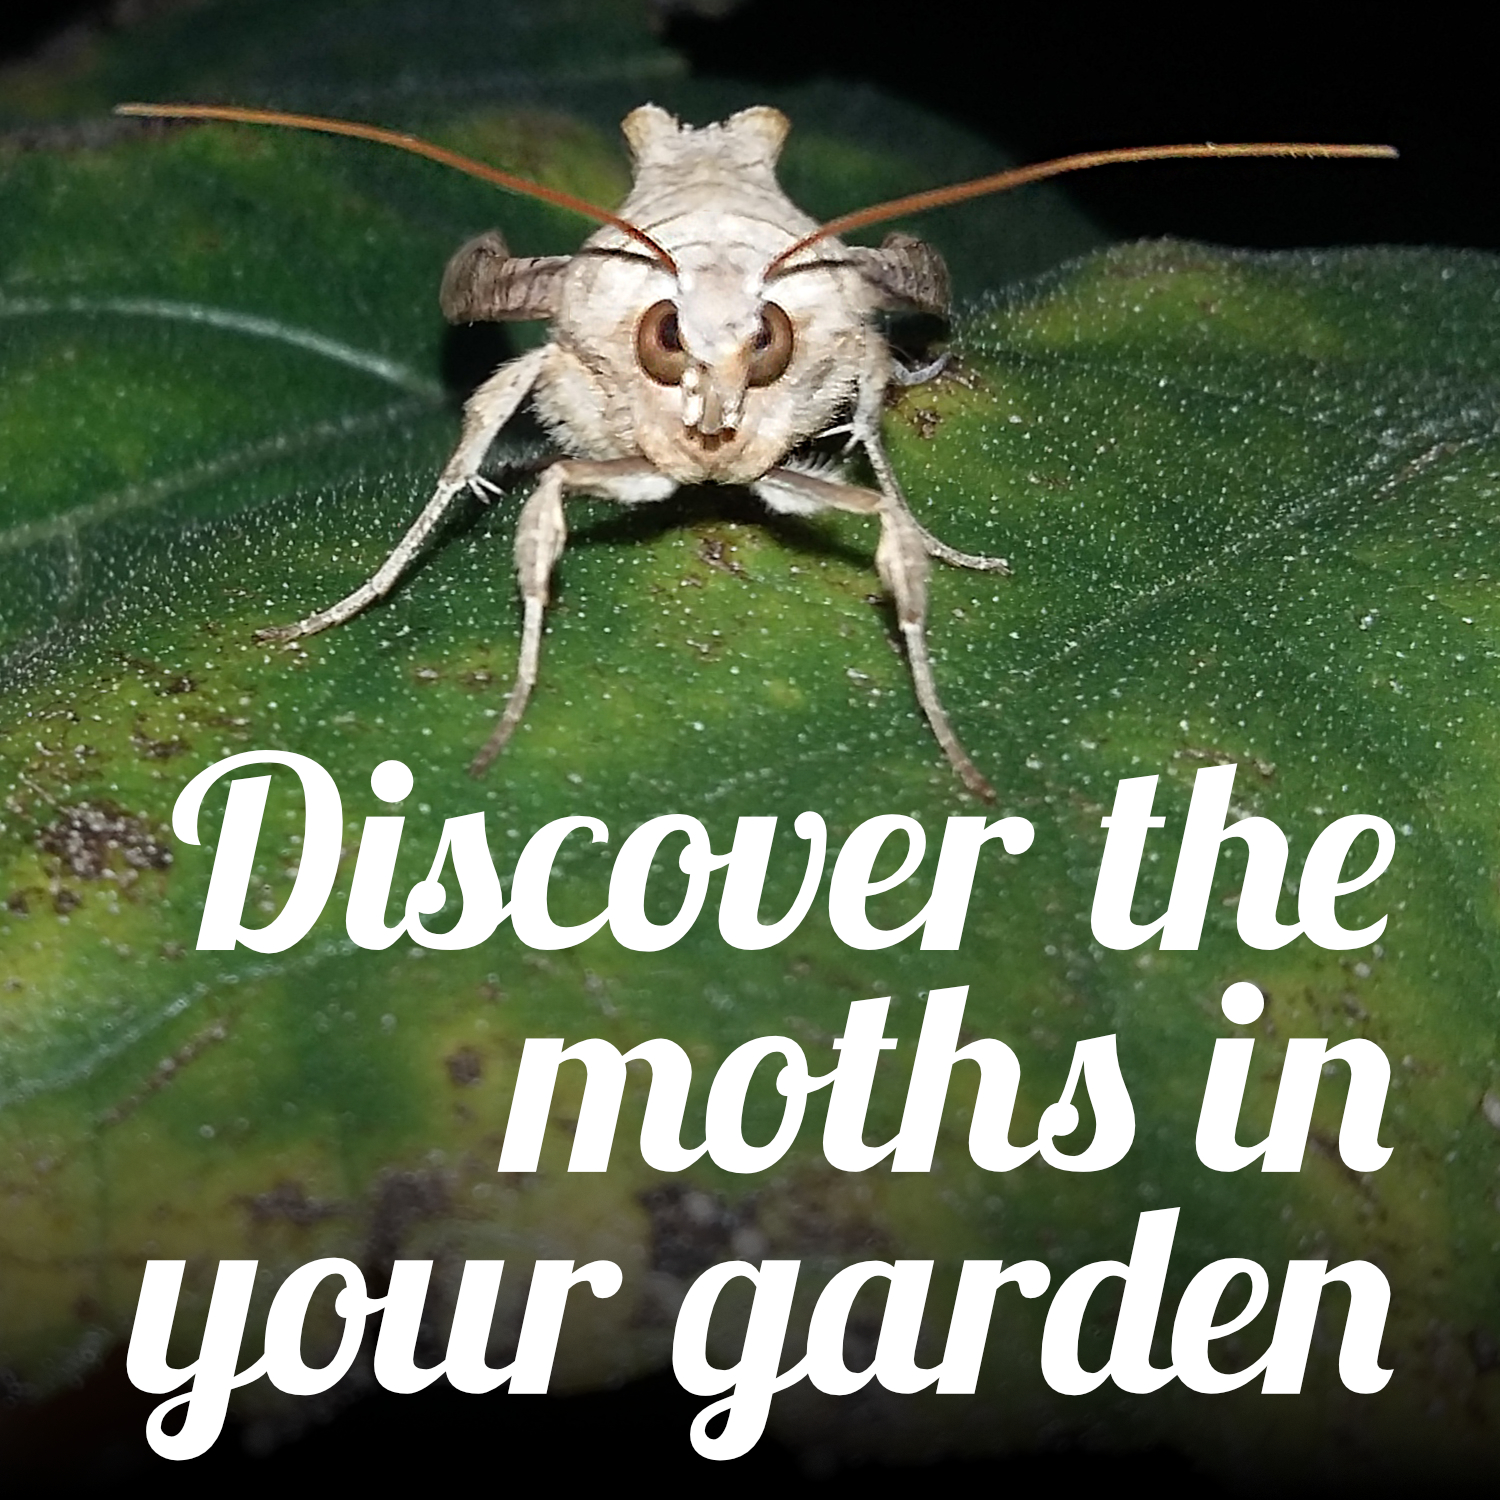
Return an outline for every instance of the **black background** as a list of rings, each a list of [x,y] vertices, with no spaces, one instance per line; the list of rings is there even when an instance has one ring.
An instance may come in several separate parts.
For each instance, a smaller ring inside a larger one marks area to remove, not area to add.
[[[717,21],[680,9],[661,12],[666,38],[704,72],[778,84],[831,75],[865,80],[971,127],[1028,161],[1101,147],[1209,140],[1377,141],[1398,146],[1400,163],[1321,164],[1307,173],[1272,164],[1168,164],[1103,171],[1069,179],[1068,191],[1118,237],[1171,235],[1259,248],[1382,242],[1500,249],[1494,41],[1433,6],[1375,25],[1364,10],[1356,27],[1319,31],[1317,13],[1198,9],[1187,22],[1116,7],[1104,14],[1064,5],[1033,15],[999,5],[926,0],[896,10],[807,0],[748,0]],[[116,1369],[37,1419],[35,1437],[51,1453],[66,1433],[92,1428],[96,1438],[76,1455],[75,1485],[143,1482],[158,1494],[348,1490],[507,1488],[701,1490],[717,1495],[811,1489],[826,1495],[926,1488],[963,1494],[1123,1493],[1144,1484],[1160,1495],[1216,1492],[1171,1454],[1113,1458],[1071,1453],[989,1465],[950,1461],[917,1471],[848,1470],[821,1475],[770,1442],[727,1467],[694,1458],[685,1431],[698,1404],[662,1376],[619,1394],[490,1404],[478,1429],[472,1399],[435,1389],[417,1398],[368,1397],[329,1423],[259,1459],[248,1460],[230,1432],[206,1458],[180,1467],[152,1459],[140,1435],[149,1402],[130,1390]],[[0,0],[0,64],[65,43],[69,28],[122,26],[148,12],[153,0]],[[53,1489],[58,1476],[51,1464],[20,1479],[22,1488]]]
[[[1325,20],[1329,9],[1197,8],[1186,17],[1129,7],[1050,6],[1036,13],[982,0],[908,0],[898,8],[833,0],[744,0],[719,20],[695,15],[684,0],[656,0],[666,36],[699,70],[766,82],[787,82],[830,74],[865,80],[979,130],[1027,161],[1100,147],[1211,140],[1376,141],[1397,145],[1399,164],[1321,164],[1316,171],[1290,171],[1280,163],[1165,164],[1106,170],[1068,179],[1068,191],[1120,238],[1172,235],[1260,249],[1360,243],[1430,244],[1500,250],[1496,27],[1435,5],[1380,13],[1363,8],[1343,27]],[[0,5],[0,61],[55,43],[70,25],[125,25],[166,0],[4,0]]]
[[[1322,164],[1314,171],[1291,171],[1279,163],[1167,164],[1102,170],[1067,179],[1066,190],[1108,228],[1125,238],[1171,235],[1255,248],[1366,243],[1436,244],[1500,250],[1496,46],[1477,23],[1449,24],[1438,6],[1375,25],[1366,10],[1357,26],[1319,30],[1317,6],[1282,16],[1260,7],[1198,7],[1189,19],[1127,7],[1050,6],[1038,14],[1002,5],[920,0],[882,22],[880,7],[751,0],[722,21],[676,18],[668,32],[704,70],[778,82],[830,73],[868,80],[972,127],[1030,161],[1106,147],[1197,141],[1390,142],[1403,152],[1399,164]]]

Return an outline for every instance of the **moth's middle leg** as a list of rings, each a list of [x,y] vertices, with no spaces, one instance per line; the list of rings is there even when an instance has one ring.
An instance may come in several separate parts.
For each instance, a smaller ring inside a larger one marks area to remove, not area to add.
[[[969,791],[984,801],[995,802],[996,793],[962,747],[939,698],[927,648],[926,625],[930,565],[928,542],[921,528],[904,509],[888,505],[881,511],[882,531],[876,554],[877,571],[894,600],[916,694],[934,733],[947,758]]]
[[[641,458],[602,461],[561,460],[549,466],[519,514],[515,542],[515,562],[523,605],[523,634],[516,678],[497,726],[469,767],[471,775],[481,775],[501,752],[522,719],[538,677],[541,642],[552,572],[566,545],[567,532],[564,503],[569,497],[590,496],[628,505],[668,499],[678,484]]]
[[[914,516],[877,432],[863,435],[862,442],[883,495],[891,509],[901,512],[919,537],[926,553],[950,565],[973,570],[1009,574],[1010,568],[1005,558],[968,553],[953,547],[928,531]]]
[[[995,792],[960,743],[938,694],[926,643],[927,587],[930,570],[928,538],[905,506],[883,493],[782,468],[771,471],[753,487],[772,509],[808,512],[827,507],[880,517],[881,533],[875,560],[881,580],[893,598],[918,702],[951,766],[971,793],[989,803],[996,800]]]
[[[921,541],[926,553],[950,565],[973,570],[1008,574],[1010,570],[1007,559],[963,552],[930,533],[915,517],[884,447],[880,429],[880,421],[893,368],[889,354],[879,342],[870,344],[866,367],[860,380],[858,400],[850,424],[854,442],[863,447],[887,507],[902,514]],[[922,245],[921,250],[924,257],[934,253]],[[934,307],[928,310],[946,312],[946,307]]]

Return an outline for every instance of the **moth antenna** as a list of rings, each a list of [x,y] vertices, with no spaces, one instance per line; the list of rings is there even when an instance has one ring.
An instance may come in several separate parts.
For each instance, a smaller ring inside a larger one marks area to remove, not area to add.
[[[669,252],[644,231],[620,217],[572,194],[514,175],[406,133],[338,119],[250,108],[180,104],[125,103],[115,106],[114,114],[127,116],[212,121],[276,126],[350,137],[387,145],[427,158],[513,192],[533,197],[617,229],[644,247],[675,277],[679,269]]]
[[[1207,143],[1141,148],[1122,148],[1077,154],[1012,169],[962,183],[910,195],[836,217],[796,241],[768,264],[763,279],[768,280],[784,271],[793,257],[822,239],[893,219],[999,192],[1061,174],[1109,164],[1188,158],[1254,157],[1396,158],[1399,153],[1389,145],[1294,143],[1219,144]]]

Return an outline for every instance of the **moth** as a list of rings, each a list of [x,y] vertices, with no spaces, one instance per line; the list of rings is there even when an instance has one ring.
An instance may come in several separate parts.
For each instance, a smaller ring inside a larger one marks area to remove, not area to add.
[[[382,565],[347,597],[290,625],[261,630],[260,639],[290,642],[343,623],[391,592],[451,506],[467,491],[488,500],[500,491],[480,470],[492,442],[528,398],[561,450],[520,509],[513,545],[524,619],[516,678],[496,727],[470,767],[481,774],[520,725],[536,683],[553,570],[567,541],[566,503],[582,495],[630,506],[663,501],[685,484],[746,486],[773,513],[804,516],[831,509],[870,517],[880,525],[875,568],[894,605],[917,700],[951,767],[972,794],[991,802],[996,794],[963,747],[940,700],[926,643],[930,562],[1007,573],[1005,560],[966,553],[943,542],[915,516],[882,443],[879,420],[889,388],[931,378],[942,362],[910,369],[896,357],[882,320],[890,313],[950,314],[950,281],[939,251],[906,233],[889,233],[879,248],[843,242],[848,232],[1088,166],[1174,157],[1396,155],[1388,146],[1293,144],[1182,145],[1084,153],[886,202],[820,224],[795,205],[778,186],[776,164],[791,123],[779,110],[761,105],[697,129],[650,103],[628,113],[622,126],[633,164],[633,187],[617,213],[406,135],[353,122],[235,107],[129,104],[123,114],[286,126],[367,139],[415,152],[506,188],[562,206],[602,224],[573,256],[517,256],[497,230],[473,238],[453,255],[442,278],[439,306],[450,323],[544,319],[551,329],[547,343],[502,365],[466,402],[461,438],[428,503]],[[834,467],[823,455],[829,439],[845,440]],[[872,484],[850,472],[861,456]]]

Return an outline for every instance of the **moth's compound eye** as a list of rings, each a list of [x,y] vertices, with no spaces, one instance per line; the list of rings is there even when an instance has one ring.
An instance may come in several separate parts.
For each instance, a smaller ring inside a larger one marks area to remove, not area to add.
[[[688,358],[681,339],[676,306],[669,300],[662,300],[648,308],[639,322],[636,335],[636,350],[638,362],[649,378],[662,385],[674,386],[680,384],[688,363]]]
[[[794,336],[790,318],[780,306],[772,302],[765,302],[762,307],[760,326],[753,340],[749,374],[749,385],[758,387],[768,385],[779,379],[788,367],[793,352]]]

